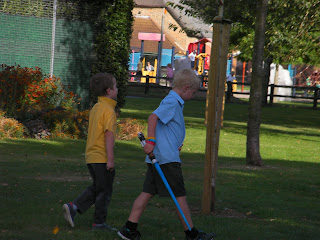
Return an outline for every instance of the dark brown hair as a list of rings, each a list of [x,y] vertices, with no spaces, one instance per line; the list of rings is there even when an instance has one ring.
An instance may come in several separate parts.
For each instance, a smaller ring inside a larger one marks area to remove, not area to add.
[[[108,73],[99,73],[90,78],[90,88],[93,94],[97,96],[104,96],[108,93],[106,92],[108,88],[113,89],[114,85],[116,81],[113,75]]]

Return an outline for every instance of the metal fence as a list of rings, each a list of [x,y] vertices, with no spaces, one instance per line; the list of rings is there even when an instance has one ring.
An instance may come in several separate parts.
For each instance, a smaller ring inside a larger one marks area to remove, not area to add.
[[[0,64],[12,65],[18,65],[31,68],[40,67],[46,75],[54,75],[62,80],[62,83],[82,98],[82,103],[89,103],[89,88],[88,79],[90,78],[91,66],[94,53],[93,50],[93,37],[94,33],[92,25],[90,22],[90,11],[87,11],[86,6],[81,6],[74,1],[60,0],[2,0],[0,3]]]

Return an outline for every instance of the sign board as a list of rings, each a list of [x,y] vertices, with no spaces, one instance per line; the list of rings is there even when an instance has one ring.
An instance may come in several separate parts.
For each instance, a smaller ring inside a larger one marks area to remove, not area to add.
[[[161,41],[161,34],[159,33],[147,33],[139,32],[138,35],[138,39],[141,40],[159,41]],[[165,34],[163,34],[163,41],[165,41]]]

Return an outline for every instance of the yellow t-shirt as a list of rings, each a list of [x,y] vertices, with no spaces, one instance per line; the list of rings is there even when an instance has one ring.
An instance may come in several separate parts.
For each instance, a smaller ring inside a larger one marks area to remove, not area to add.
[[[116,130],[116,126],[117,122],[116,115],[114,108],[115,108],[117,102],[114,100],[106,97],[100,96],[97,103],[93,107],[90,113],[89,120],[89,124],[87,141],[86,146],[86,153],[85,155],[87,164],[92,163],[107,163],[107,155],[105,143],[105,131],[107,130],[112,132],[115,138]]]

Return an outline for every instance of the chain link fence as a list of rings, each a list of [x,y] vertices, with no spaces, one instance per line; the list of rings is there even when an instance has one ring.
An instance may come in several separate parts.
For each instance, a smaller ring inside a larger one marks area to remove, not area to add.
[[[0,64],[12,65],[18,65],[31,68],[39,67],[48,75],[54,75],[60,78],[65,86],[70,90],[78,94],[82,101],[82,107],[86,107],[89,102],[89,80],[91,72],[91,67],[94,56],[93,45],[94,30],[91,22],[93,11],[90,11],[90,6],[86,4],[86,1],[46,0],[2,0],[0,3]]]

